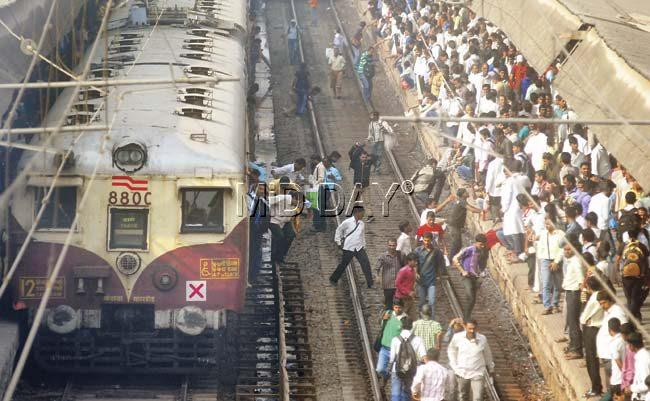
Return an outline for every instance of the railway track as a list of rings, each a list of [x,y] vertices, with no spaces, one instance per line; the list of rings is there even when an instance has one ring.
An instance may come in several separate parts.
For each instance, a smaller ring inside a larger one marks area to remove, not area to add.
[[[493,400],[520,400],[525,399],[525,394],[515,374],[517,370],[508,356],[506,351],[514,347],[521,347],[528,348],[523,337],[519,332],[512,319],[508,319],[509,327],[495,326],[494,315],[496,309],[503,308],[505,302],[498,292],[498,287],[491,277],[483,282],[483,287],[490,286],[490,302],[477,304],[472,315],[479,323],[482,332],[490,341],[495,363],[495,383],[487,377],[485,381],[488,397]],[[450,269],[449,274],[441,283],[454,316],[462,316],[462,310],[461,306],[466,300],[467,296],[462,288],[461,277],[455,269]],[[386,155],[399,182],[404,182],[406,178],[398,160],[404,160],[407,156],[402,152],[387,150]],[[328,0],[338,27],[345,35],[349,39],[344,25],[341,20],[334,0]],[[409,207],[414,225],[418,224],[420,215],[412,197],[408,197]],[[451,174],[448,178],[451,190],[456,190],[459,181],[455,180]],[[518,341],[512,341],[510,335],[515,335]],[[508,336],[503,335],[504,330],[508,330]],[[360,91],[360,82],[356,79],[357,85]],[[372,106],[366,103],[366,107],[370,110]],[[418,136],[422,134],[416,126]],[[519,366],[523,368],[530,368],[530,366]],[[397,87],[393,81],[393,88]],[[365,40],[370,40],[367,35]],[[352,54],[347,54],[349,59]],[[542,375],[537,371],[538,376]]]
[[[344,399],[356,400],[365,399],[381,400],[383,391],[374,374],[374,356],[370,349],[370,339],[379,327],[375,318],[381,310],[381,301],[375,291],[365,291],[358,285],[359,279],[352,268],[348,270],[348,282],[339,288],[326,288],[329,315],[334,329],[334,350],[338,364],[341,390]],[[331,149],[346,150],[345,145],[355,139],[341,140],[339,130],[343,129],[360,132],[355,137],[365,136],[365,121],[360,125],[351,121],[355,116],[364,116],[359,111],[360,96],[357,92],[353,97],[355,105],[344,99],[345,106],[337,105],[330,99],[322,100],[326,95],[310,103],[310,112],[306,120],[315,140],[315,147],[322,158],[327,154],[323,144],[326,139]],[[488,398],[494,400],[525,399],[521,384],[513,374],[512,362],[506,355],[513,339],[502,339],[498,332],[503,327],[491,328],[494,311],[490,311],[490,305],[477,306],[475,314],[484,333],[490,338],[496,361],[496,386],[490,379],[486,379]],[[315,78],[327,76],[315,55],[329,45],[327,38],[321,38],[313,27],[311,36],[303,33],[300,45],[301,60],[308,62],[314,83],[327,88],[326,80]],[[462,290],[457,292],[456,288],[460,288],[460,278],[453,270],[449,278],[441,283],[448,301],[438,301],[437,316],[447,317],[460,315],[464,294]],[[409,207],[392,216],[389,223],[367,225],[373,235],[373,240],[381,248],[385,242],[380,240],[390,237],[388,230],[396,231],[396,221],[403,219],[419,220],[419,214],[412,199],[408,196]],[[410,156],[403,151],[399,154],[388,151],[386,155],[393,171],[394,177],[380,177],[381,184],[392,182],[396,177],[399,183],[405,179],[400,164]],[[331,2],[327,10],[332,12],[336,21],[335,26],[345,34],[346,30],[339,18],[335,3]],[[321,257],[322,274],[326,277],[333,269],[330,256],[325,258]],[[301,13],[296,12],[296,5],[292,2],[289,17],[301,21]],[[364,104],[362,108],[365,112],[371,110],[370,104]],[[503,306],[503,300],[499,298],[493,301]],[[322,13],[319,23],[324,23]],[[302,153],[306,149],[294,149]],[[349,188],[350,183],[346,183],[345,188]],[[327,27],[332,28],[331,22]]]

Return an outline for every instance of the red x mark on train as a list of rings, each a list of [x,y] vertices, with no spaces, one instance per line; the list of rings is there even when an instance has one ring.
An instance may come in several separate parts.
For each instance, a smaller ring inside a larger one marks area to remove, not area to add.
[[[204,298],[204,296],[201,292],[201,290],[204,286],[204,284],[200,284],[196,286],[189,284],[189,286],[192,291],[189,296],[191,298],[195,297],[194,296],[194,295],[198,295],[200,298]]]
[[[207,295],[207,286],[206,281],[186,281],[186,301],[206,301]]]

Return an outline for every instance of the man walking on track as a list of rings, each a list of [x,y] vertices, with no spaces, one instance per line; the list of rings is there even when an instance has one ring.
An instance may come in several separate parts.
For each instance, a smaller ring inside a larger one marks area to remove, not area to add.
[[[463,317],[465,321],[469,320],[474,307],[478,290],[480,286],[480,277],[486,268],[487,256],[486,245],[487,247],[487,237],[483,234],[477,234],[475,238],[475,243],[463,249],[456,255],[452,258],[452,264],[460,271],[462,278],[462,282],[468,298],[463,307]]]
[[[393,131],[389,124],[379,118],[379,112],[373,111],[370,115],[371,120],[369,124],[367,140],[370,146],[370,152],[373,156],[375,165],[375,174],[381,174],[381,163],[384,151],[385,136],[393,133]]]
[[[440,351],[435,348],[429,348],[426,353],[425,364],[419,366],[411,386],[411,390],[413,399],[424,400],[452,400],[454,392],[454,377],[452,373],[438,362]]]
[[[484,392],[484,378],[486,374],[492,375],[494,368],[491,351],[489,345],[485,336],[477,332],[477,324],[475,320],[471,320],[465,323],[465,330],[454,335],[448,347],[448,357],[450,366],[455,373],[458,391],[458,401],[470,401],[470,388],[472,395],[471,401],[482,401]]]
[[[357,260],[361,267],[367,282],[368,288],[373,288],[373,281],[370,264],[365,249],[365,226],[363,221],[364,211],[364,207],[354,207],[353,212],[353,216],[345,220],[337,227],[334,240],[342,249],[343,254],[341,261],[334,272],[329,279],[330,283],[335,287],[340,277],[348,266],[354,256]]]
[[[332,92],[337,99],[341,99],[342,84],[343,76],[345,69],[346,64],[345,59],[341,53],[340,48],[334,47],[332,56],[328,58],[328,63],[330,67],[330,71],[329,75],[330,85]]]

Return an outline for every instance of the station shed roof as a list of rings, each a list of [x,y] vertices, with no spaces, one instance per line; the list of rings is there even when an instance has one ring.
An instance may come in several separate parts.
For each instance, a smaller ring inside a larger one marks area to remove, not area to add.
[[[471,9],[503,30],[538,72],[542,72],[563,52],[563,48],[571,41],[575,46],[571,54],[563,63],[553,85],[582,119],[645,119],[650,113],[650,2],[641,0],[474,0],[469,4]],[[620,126],[593,126],[588,128],[612,154],[624,164],[646,190],[650,190],[650,127],[624,125]]]

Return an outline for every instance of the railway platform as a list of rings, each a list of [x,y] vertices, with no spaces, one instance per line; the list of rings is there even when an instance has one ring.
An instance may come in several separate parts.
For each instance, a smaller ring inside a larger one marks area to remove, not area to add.
[[[17,324],[10,321],[0,320],[0,398],[4,393],[7,385],[13,371],[14,361],[19,344],[19,329]]]

